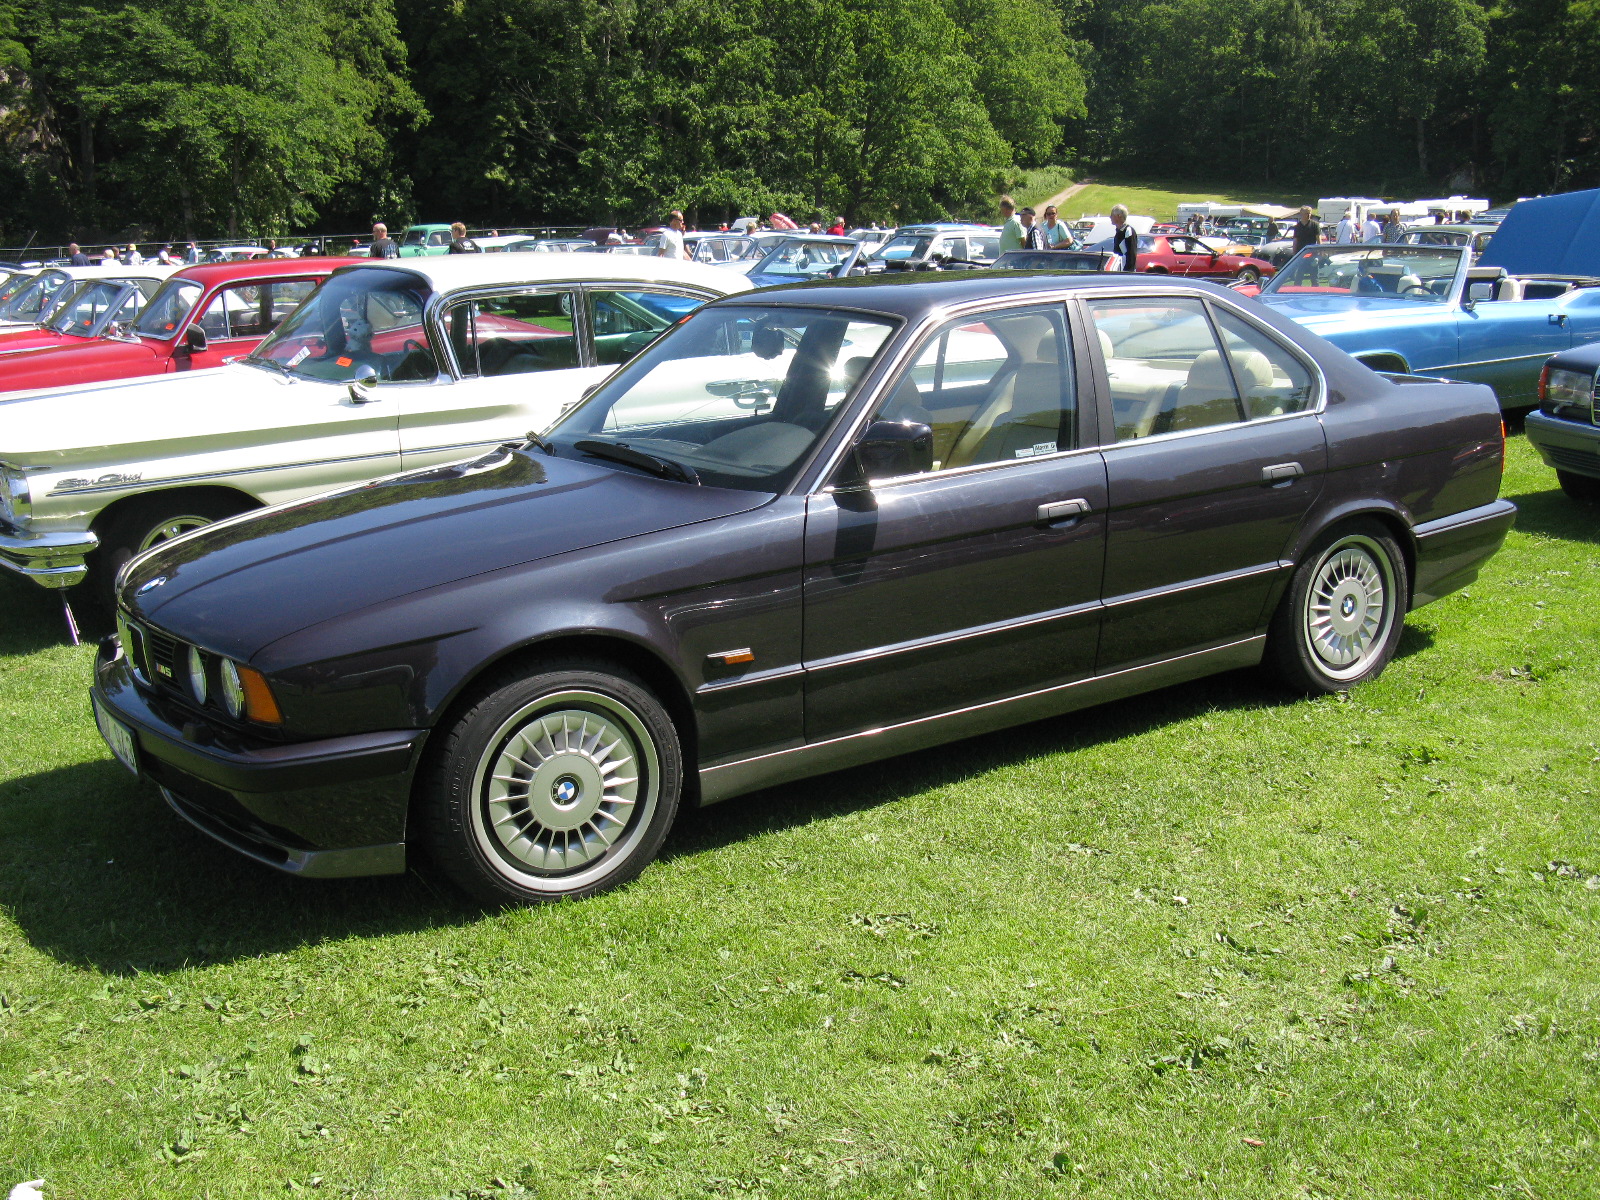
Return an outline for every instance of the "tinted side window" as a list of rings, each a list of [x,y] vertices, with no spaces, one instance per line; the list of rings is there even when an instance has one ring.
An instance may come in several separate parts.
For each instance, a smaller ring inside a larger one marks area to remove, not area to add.
[[[1229,367],[1218,346],[1201,300],[1175,297],[1130,297],[1089,302],[1088,306],[1106,365],[1117,441],[1126,441],[1169,432],[1235,423],[1245,419]]]
[[[1252,419],[1302,411],[1312,406],[1314,398],[1312,376],[1302,363],[1271,337],[1218,307],[1214,312],[1236,381],[1243,394],[1246,415]]]
[[[934,433],[934,471],[1022,459],[1076,447],[1077,405],[1063,311],[1052,306],[1011,311],[955,321],[930,336],[912,363],[889,390],[874,419],[915,421],[930,425]]]

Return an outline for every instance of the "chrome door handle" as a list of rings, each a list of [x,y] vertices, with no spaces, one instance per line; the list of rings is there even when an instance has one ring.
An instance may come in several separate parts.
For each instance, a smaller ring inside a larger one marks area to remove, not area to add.
[[[1304,468],[1297,462],[1286,463],[1268,466],[1262,469],[1262,481],[1269,484],[1286,483],[1305,474]]]
[[[1567,314],[1563,313],[1552,313],[1548,315],[1548,323],[1555,325],[1564,325],[1567,319]]]
[[[1078,517],[1090,512],[1090,505],[1086,500],[1079,498],[1071,499],[1038,505],[1036,520],[1041,523],[1052,523]]]

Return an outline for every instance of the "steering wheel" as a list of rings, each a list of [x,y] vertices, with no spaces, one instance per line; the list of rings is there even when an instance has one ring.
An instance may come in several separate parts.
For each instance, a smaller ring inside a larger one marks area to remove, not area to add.
[[[1403,296],[1417,294],[1431,297],[1435,294],[1426,285],[1418,284],[1404,286],[1398,293]]]
[[[402,350],[407,353],[427,353],[428,349],[425,345],[414,339],[407,339],[402,346]]]

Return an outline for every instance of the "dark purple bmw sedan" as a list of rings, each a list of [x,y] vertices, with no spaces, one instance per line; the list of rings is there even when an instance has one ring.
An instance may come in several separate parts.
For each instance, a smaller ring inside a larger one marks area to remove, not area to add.
[[[846,280],[753,292],[707,305],[635,357],[544,434],[460,464],[395,477],[216,524],[135,559],[122,574],[118,635],[103,644],[92,701],[114,753],[192,823],[254,860],[311,877],[399,872],[419,846],[478,897],[512,902],[587,895],[634,877],[654,856],[678,810],[1263,660],[1293,688],[1311,693],[1345,690],[1383,670],[1409,611],[1467,583],[1501,543],[1516,510],[1498,497],[1504,444],[1499,408],[1488,387],[1376,374],[1294,323],[1215,285],[1166,278],[982,272]]]

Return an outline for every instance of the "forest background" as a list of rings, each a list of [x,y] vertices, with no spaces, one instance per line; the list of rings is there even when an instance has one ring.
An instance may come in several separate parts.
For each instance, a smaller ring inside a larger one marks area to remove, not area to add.
[[[763,209],[894,223],[951,214],[989,216],[993,198],[1025,168],[1050,163],[1216,180],[1266,189],[1397,194],[1468,190],[1502,199],[1600,183],[1600,0],[559,0],[140,0],[0,0],[0,241],[209,236],[354,229],[372,220],[463,220],[474,226],[647,220],[678,206],[704,224]]]

